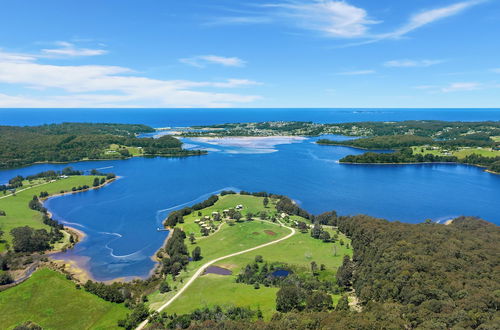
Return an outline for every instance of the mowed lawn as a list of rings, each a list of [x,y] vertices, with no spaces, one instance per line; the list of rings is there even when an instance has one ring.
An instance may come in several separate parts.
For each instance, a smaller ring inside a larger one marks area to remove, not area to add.
[[[338,236],[346,243],[341,246],[338,241],[334,243],[327,243],[311,238],[309,233],[301,233],[297,232],[293,237],[273,245],[220,261],[213,265],[229,269],[234,273],[229,276],[209,274],[200,277],[175,301],[167,309],[167,313],[173,313],[182,314],[191,312],[198,308],[217,305],[231,305],[251,308],[255,309],[260,308],[265,319],[269,319],[276,312],[275,308],[276,294],[279,288],[261,286],[257,289],[250,285],[235,282],[237,275],[249,264],[253,263],[256,255],[261,255],[266,262],[285,262],[300,272],[309,272],[311,262],[315,261],[318,265],[325,264],[326,270],[320,273],[321,277],[334,278],[337,269],[342,263],[344,255],[352,255],[352,249],[346,247],[350,241],[342,234]],[[341,296],[333,296],[334,304]]]
[[[243,209],[239,212],[245,217],[248,212],[250,212],[258,217],[257,214],[264,211],[270,215],[276,214],[276,211],[273,205],[273,200],[269,199],[269,204],[267,208],[264,207],[263,202],[264,198],[246,195],[230,194],[231,195],[220,196],[218,201],[212,206],[199,211],[195,211],[191,214],[184,217],[184,223],[176,225],[187,233],[186,234],[194,233],[196,237],[201,237],[201,233],[199,225],[194,222],[196,219],[200,219],[206,216],[211,216],[213,212],[218,212],[222,215],[223,211],[226,209],[234,208],[238,205],[243,205]],[[197,214],[201,211],[201,215]]]
[[[224,276],[212,274],[207,274],[200,277],[171,305],[166,310],[167,313],[187,314],[198,308],[210,307],[215,305],[228,306],[250,307],[254,310],[260,308],[265,319],[269,319],[275,310],[276,306],[275,299],[278,288],[261,286],[258,290],[251,285],[235,283],[233,276]]]
[[[17,195],[6,195],[6,197],[0,199],[0,210],[6,211],[6,216],[0,216],[0,228],[4,233],[3,239],[10,243],[11,241],[10,230],[16,227],[25,226],[29,226],[38,229],[45,229],[50,230],[49,226],[42,223],[42,217],[41,213],[30,209],[28,206],[29,201],[36,195],[39,196],[40,192],[46,191],[51,195],[59,193],[62,191],[71,191],[71,188],[85,185],[92,186],[95,176],[73,176],[66,178],[57,180],[53,182],[49,182],[38,185],[20,192],[24,187],[19,188]],[[0,242],[0,252],[5,249],[5,244]]]
[[[76,289],[75,284],[67,279],[63,275],[48,269],[40,269],[33,274],[31,278],[21,284],[0,293],[0,329],[12,329],[17,325],[29,321],[35,322],[45,329],[118,329],[117,321],[124,318],[131,311],[122,304],[108,302],[81,289]]]
[[[205,238],[198,238],[196,244],[191,244],[186,240],[190,253],[198,245],[201,249],[202,260],[189,262],[187,271],[180,274],[175,282],[169,279],[171,286],[180,288],[183,282],[187,281],[199,267],[209,261],[225,255],[251,248],[265,243],[273,241],[289,234],[290,230],[273,223],[255,220],[237,223],[233,226],[229,226],[228,224],[224,224],[219,231]],[[172,291],[164,294],[156,292],[149,296],[149,299],[151,308],[157,308],[177,292]],[[271,232],[276,235],[270,235]]]
[[[476,154],[485,157],[493,157],[500,156],[500,150],[494,150],[491,148],[461,148],[458,150],[450,152],[452,155],[458,157],[456,158],[462,159],[469,155]],[[428,154],[432,154],[437,156],[441,156],[445,155],[443,149],[429,150],[424,147],[412,147],[414,154],[421,154],[423,155]],[[422,151],[423,148],[423,153]]]
[[[189,288],[164,311],[169,314],[175,313],[180,314],[190,313],[196,309],[217,305],[226,306],[242,306],[254,309],[260,308],[265,319],[269,319],[275,313],[276,295],[278,288],[261,286],[257,289],[252,285],[236,283],[236,277],[244,269],[246,265],[254,262],[256,255],[261,255],[267,263],[280,262],[289,264],[295,272],[302,273],[310,272],[310,267],[312,260],[316,262],[318,266],[325,265],[325,270],[320,272],[320,278],[333,280],[338,267],[342,264],[344,255],[352,255],[349,238],[340,233],[336,243],[326,243],[320,240],[311,238],[310,233],[302,233],[297,230],[296,234],[284,241],[249,252],[222,260],[213,265],[232,270],[232,275],[225,275],[208,274],[198,277]],[[244,250],[285,236],[290,233],[289,229],[283,227],[278,223],[273,223],[266,221],[253,220],[236,223],[232,226],[225,222],[219,231],[207,237],[197,237],[196,244],[190,244],[186,241],[191,252],[196,246],[200,246],[203,260],[189,263],[187,272],[183,272],[174,282],[169,276],[168,282],[174,290],[168,293],[162,294],[157,292],[149,296],[150,308],[157,308],[170,299],[194,273],[200,267],[207,262],[221,256]],[[275,201],[270,200],[269,207],[264,209],[261,197],[241,195],[227,195],[220,198],[218,202],[211,207],[201,210],[201,216],[196,213],[185,217],[185,223],[181,225],[185,230],[195,224],[194,220],[206,215],[210,216],[213,211],[221,212],[225,209],[232,208],[241,203],[244,207],[241,213],[251,212],[256,214],[263,210],[270,214],[276,214]],[[337,229],[329,227],[323,227],[333,236]],[[293,216],[290,224],[293,220],[302,221],[307,221],[301,217]],[[333,301],[337,302],[340,296],[333,296]],[[344,244],[340,245],[340,239]]]
[[[476,154],[485,157],[493,157],[500,156],[500,151],[498,150],[493,150],[490,148],[465,148],[467,149],[462,149],[458,151],[453,152],[453,156],[454,155],[459,158],[464,158],[469,155],[474,154]]]

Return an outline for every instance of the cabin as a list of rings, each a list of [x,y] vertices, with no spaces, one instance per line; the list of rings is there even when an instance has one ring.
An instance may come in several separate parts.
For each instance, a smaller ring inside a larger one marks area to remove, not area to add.
[[[243,205],[240,204],[236,206],[235,209],[238,210],[239,210],[243,209]]]

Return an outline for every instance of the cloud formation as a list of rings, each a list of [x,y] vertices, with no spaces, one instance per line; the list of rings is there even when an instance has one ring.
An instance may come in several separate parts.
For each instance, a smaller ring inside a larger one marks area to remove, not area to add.
[[[131,106],[140,107],[144,106],[157,107],[220,107],[231,106],[235,104],[253,102],[260,96],[222,92],[213,89],[232,89],[256,85],[260,83],[245,79],[228,79],[220,81],[203,81],[169,80],[154,79],[134,74],[134,70],[125,67],[104,65],[64,65],[42,64],[37,58],[30,55],[0,52],[0,83],[24,86],[25,93],[21,95],[12,95],[0,94],[0,107],[96,107]],[[46,96],[40,97],[33,96],[32,90],[43,90]]]
[[[338,75],[365,75],[374,74],[377,72],[374,70],[356,70],[358,71],[354,71],[342,72],[336,74]]]
[[[408,67],[427,67],[439,64],[445,62],[442,60],[417,60],[403,59],[401,60],[394,60],[388,61],[384,63],[384,66],[389,67],[407,68]]]
[[[42,49],[41,53],[48,56],[59,57],[74,57],[95,56],[107,54],[107,50],[99,49],[79,48],[73,44],[68,42],[60,41],[54,44],[59,47],[55,48]]]
[[[448,86],[441,89],[442,92],[446,93],[453,92],[468,91],[472,91],[477,90],[481,88],[481,84],[476,82],[455,82],[457,83],[453,83]]]
[[[365,9],[353,6],[343,1],[328,1],[296,2],[289,2],[263,5],[267,8],[275,8],[280,10],[279,14],[289,18],[294,22],[300,26],[307,29],[319,31],[325,35],[331,37],[350,38],[366,36],[369,25],[379,23],[369,18]]]
[[[414,31],[430,24],[461,13],[488,0],[468,0],[455,3],[447,6],[421,11],[410,16],[405,24],[384,33],[371,31],[374,25],[383,27],[383,21],[371,17],[366,9],[351,4],[347,1],[333,0],[314,0],[310,1],[300,0],[283,0],[262,5],[250,5],[254,8],[259,8],[259,12],[252,11],[250,16],[238,16],[216,17],[206,25],[256,24],[280,23],[319,32],[325,37],[363,40],[346,46],[353,46],[367,44],[389,39],[399,39]]]
[[[209,64],[216,64],[228,67],[241,67],[245,66],[246,62],[238,57],[227,57],[212,55],[200,55],[195,57],[185,58],[178,60],[182,63],[196,67],[200,68],[204,68]]]

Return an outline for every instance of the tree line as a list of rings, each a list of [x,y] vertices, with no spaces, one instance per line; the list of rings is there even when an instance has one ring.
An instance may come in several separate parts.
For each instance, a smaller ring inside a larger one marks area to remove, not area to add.
[[[171,136],[163,136],[157,139],[153,138],[139,138],[135,135],[141,132],[148,132],[155,131],[150,127],[143,125],[117,124],[64,123],[29,127],[7,126],[0,126],[0,168],[11,168],[41,162],[68,162],[86,159],[100,159],[125,158],[131,155],[105,152],[111,144],[115,144],[133,147],[142,147],[145,155],[160,156],[182,156],[199,155],[207,152],[196,150],[182,150],[182,142]]]

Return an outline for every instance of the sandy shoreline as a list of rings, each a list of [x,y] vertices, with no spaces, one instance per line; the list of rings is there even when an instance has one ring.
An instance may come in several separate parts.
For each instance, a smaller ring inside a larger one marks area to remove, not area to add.
[[[57,259],[53,256],[58,253],[63,252],[64,248],[59,250],[53,250],[46,253],[50,258],[54,265],[61,270],[70,274],[81,283],[84,283],[88,280],[95,280],[88,270],[76,260],[62,259]],[[40,199],[43,204],[49,199],[71,194],[75,194],[96,189],[100,189],[122,177],[118,176],[97,186],[75,191],[70,191],[54,194]],[[75,228],[74,226],[65,225],[64,224],[64,229],[70,236],[76,236],[77,239],[74,244],[70,245],[69,249],[74,248],[78,243],[82,242],[86,239],[87,235],[83,230]],[[48,216],[52,219],[52,212],[47,211]]]

